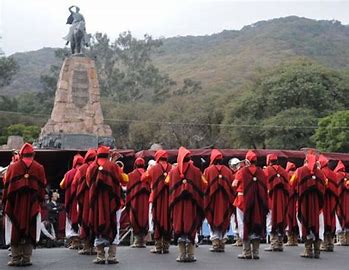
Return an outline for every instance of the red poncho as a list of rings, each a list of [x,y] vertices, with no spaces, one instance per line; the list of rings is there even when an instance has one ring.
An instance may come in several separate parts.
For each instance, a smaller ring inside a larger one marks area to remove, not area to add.
[[[244,218],[244,240],[247,240],[250,235],[253,234],[263,237],[265,233],[266,223],[266,216],[269,210],[268,205],[268,199],[266,182],[265,175],[262,169],[253,165],[243,168],[238,171],[236,175],[236,179],[242,183],[242,187],[244,196],[243,204]]]
[[[298,168],[296,172],[297,188],[299,196],[298,205],[298,217],[302,225],[302,232],[303,238],[310,234],[310,231],[312,231],[317,239],[319,238],[319,218],[320,212],[324,205],[325,183],[325,177],[321,170],[314,167],[309,166],[305,166]],[[311,167],[312,169],[308,168]]]
[[[287,172],[279,165],[269,165],[264,171],[266,178],[268,190],[269,202],[269,208],[272,210],[271,215],[271,233],[281,232],[280,233],[284,231],[287,225],[287,210],[289,199],[289,192],[290,188],[289,185]]]
[[[172,168],[171,164],[170,164],[165,161],[161,161],[154,166],[146,173],[150,179],[151,193],[152,213],[152,217],[154,225],[154,239],[157,240],[163,236],[167,238],[171,238],[171,229],[169,207],[169,190],[168,185],[165,184],[165,180],[168,174]]]
[[[137,168],[132,172],[128,175],[129,181],[127,187],[126,204],[126,208],[128,212],[130,220],[130,223],[133,229],[134,234],[138,235],[141,234],[145,235],[148,231],[149,226],[148,222],[149,204],[149,199],[150,189],[149,185],[147,181],[141,181],[142,174],[144,173],[144,168]]]
[[[44,169],[38,162],[32,160],[28,167],[22,159],[15,162],[9,166],[6,174],[3,194],[4,212],[10,219],[12,223],[12,227],[11,244],[18,244],[22,238],[27,238],[34,244],[36,241],[36,220],[37,216],[40,212],[40,205],[44,199],[46,183],[46,179]]]
[[[170,182],[169,185],[169,205],[175,238],[185,235],[194,243],[196,233],[204,218],[204,206],[203,193],[204,189],[202,185],[202,175],[200,170],[194,166],[192,162],[184,163],[183,175],[179,172],[179,167],[174,168],[169,175]]]
[[[204,175],[208,183],[205,193],[204,206],[205,211],[205,215],[211,228],[216,231],[220,231],[225,232],[228,228],[230,224],[230,218],[233,212],[234,191],[232,187],[233,175],[232,171],[224,165],[211,165],[205,170]]]
[[[335,170],[336,174],[337,172],[338,194],[339,198],[338,203],[337,212],[340,223],[343,229],[344,228],[349,228],[349,174],[345,172],[345,167],[344,165],[340,160]]]
[[[298,233],[297,210],[296,212],[297,207],[298,195],[295,187],[290,185],[289,200],[287,211],[287,220],[288,230],[289,232]],[[287,162],[286,171],[288,174],[288,181],[290,184],[290,181],[295,172],[296,168],[295,164],[290,162]]]
[[[325,167],[321,169],[324,174],[326,178],[326,182],[327,182],[324,200],[324,209],[323,207],[324,215],[324,220],[325,230],[326,232],[335,233],[336,227],[336,216],[335,218],[336,211],[338,204],[338,191],[337,176],[332,170],[327,167]]]
[[[120,167],[108,160],[104,161],[102,167],[99,163],[98,159],[92,163],[87,170],[86,177],[87,184],[90,188],[89,197],[89,225],[92,232],[97,236],[107,239],[111,242],[113,241],[116,235],[116,211],[119,210],[123,203],[121,195],[122,194],[121,183],[122,179]]]

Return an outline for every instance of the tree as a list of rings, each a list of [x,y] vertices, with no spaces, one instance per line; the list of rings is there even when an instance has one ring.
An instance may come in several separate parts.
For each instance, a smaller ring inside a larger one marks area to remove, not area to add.
[[[6,143],[7,137],[10,136],[15,135],[22,136],[24,140],[24,141],[32,143],[35,139],[37,139],[40,133],[40,127],[33,125],[15,124],[7,127],[3,129],[1,136],[0,135],[2,142],[0,143]]]
[[[337,152],[349,152],[349,131],[348,133],[349,125],[349,110],[344,111],[339,111],[332,114],[319,120],[318,127],[313,137],[312,138],[315,143],[316,141],[316,147],[322,151]]]
[[[313,134],[315,130],[307,129],[301,132],[303,126],[316,126],[317,119],[337,110],[343,109],[348,106],[348,102],[345,97],[349,94],[348,86],[342,83],[345,78],[343,74],[337,71],[326,68],[316,63],[302,59],[296,61],[284,63],[261,75],[246,89],[243,90],[244,94],[237,100],[232,103],[226,113],[225,123],[231,126],[230,132],[231,136],[231,141],[234,146],[250,148],[287,148],[296,149],[300,146],[305,146],[312,143],[307,138]],[[286,141],[290,138],[281,133],[286,132],[290,133],[292,128],[292,133],[297,139],[297,144],[294,140]],[[280,126],[275,128],[269,126]]]
[[[0,52],[0,88],[5,86],[9,84],[16,73],[18,69],[18,66],[16,62],[13,57],[6,57]]]
[[[161,40],[154,40],[150,35],[145,35],[144,38],[139,40],[133,37],[130,32],[122,32],[114,42],[111,42],[107,35],[99,33],[95,34],[91,45],[91,49],[86,53],[91,57],[95,59],[99,77],[101,91],[102,95],[110,97],[119,103],[124,102],[133,102],[142,99],[153,101],[163,101],[168,95],[171,88],[176,83],[166,74],[162,74],[152,63],[151,56],[154,51],[162,45]]]

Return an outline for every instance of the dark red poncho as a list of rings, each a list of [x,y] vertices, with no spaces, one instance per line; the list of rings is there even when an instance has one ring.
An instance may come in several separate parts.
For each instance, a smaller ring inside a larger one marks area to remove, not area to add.
[[[34,244],[36,241],[36,220],[37,216],[40,212],[40,205],[44,199],[46,183],[46,179],[44,169],[42,165],[35,161],[32,161],[28,167],[22,160],[19,160],[10,165],[6,174],[3,194],[4,212],[10,219],[12,223],[12,227],[11,244],[18,244],[21,238],[27,238]]]
[[[169,190],[168,185],[165,184],[165,180],[172,167],[171,165],[165,161],[161,161],[151,168],[147,173],[151,182],[151,198],[150,202],[152,202],[152,217],[154,224],[154,239],[156,240],[163,236],[167,238],[171,238],[171,229],[169,207]]]
[[[345,167],[344,165],[340,160],[335,170],[337,174],[338,192],[338,198],[339,198],[338,202],[337,213],[340,223],[343,228],[349,228],[349,174],[345,172]]]
[[[120,167],[106,159],[102,167],[96,159],[87,169],[86,178],[87,184],[90,188],[89,197],[89,225],[92,232],[97,236],[107,239],[111,242],[113,241],[116,235],[116,211],[119,210],[123,203],[121,195],[122,190],[120,184],[122,180],[121,171]]]
[[[251,234],[255,234],[261,237],[265,236],[266,222],[266,216],[269,210],[268,205],[268,199],[266,182],[265,175],[262,169],[253,165],[246,167],[239,170],[236,175],[236,179],[240,181],[243,185],[244,203],[243,210],[244,208],[244,240],[247,240]]]
[[[204,202],[203,198],[204,194],[204,190],[202,182],[202,175],[200,170],[194,166],[192,162],[188,162],[184,163],[183,176],[180,172],[179,167],[174,168],[169,175],[170,182],[169,183],[169,206],[171,213],[171,217],[175,239],[183,235],[187,236],[194,244],[196,232],[201,225],[204,218]]]
[[[264,170],[266,177],[267,185],[268,189],[269,203],[269,208],[272,210],[271,215],[271,233],[281,232],[280,233],[284,231],[287,225],[287,210],[289,199],[289,193],[290,189],[287,172],[279,165],[270,165]]]
[[[302,225],[302,232],[303,238],[310,234],[310,231],[312,231],[317,239],[319,238],[319,218],[320,212],[323,208],[324,204],[325,184],[325,177],[321,170],[314,167],[310,170],[305,164],[305,166],[298,168],[296,172],[297,186],[297,190],[299,195],[298,206],[298,217]]]
[[[324,214],[324,218],[325,232],[329,232],[334,234],[336,229],[336,212],[338,204],[338,192],[337,175],[330,168],[326,167],[325,167],[321,169],[324,174],[326,178],[326,183],[327,183],[325,192],[324,201],[324,206],[323,210]]]
[[[131,226],[135,235],[144,234],[144,235],[148,232],[149,226],[148,220],[150,187],[147,181],[141,181],[142,174],[144,173],[144,168],[137,168],[132,172],[128,175],[129,181],[127,187],[126,204],[126,208],[128,212]]]
[[[204,175],[208,183],[205,193],[204,206],[205,211],[205,215],[211,228],[216,231],[221,231],[225,232],[228,228],[230,224],[230,218],[233,212],[234,192],[232,187],[233,175],[232,171],[224,165],[211,165],[205,170]]]

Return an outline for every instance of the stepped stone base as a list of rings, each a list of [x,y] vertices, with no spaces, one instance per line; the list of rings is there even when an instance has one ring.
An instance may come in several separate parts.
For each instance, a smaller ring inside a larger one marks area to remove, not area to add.
[[[100,102],[100,90],[96,71],[94,61],[89,58],[82,56],[72,56],[64,60],[60,73],[55,96],[54,107],[51,114],[51,117],[42,129],[39,141],[41,142],[51,136],[51,140],[64,134],[87,135],[91,135],[97,137],[111,137],[112,131],[108,125],[104,124],[104,120]]]

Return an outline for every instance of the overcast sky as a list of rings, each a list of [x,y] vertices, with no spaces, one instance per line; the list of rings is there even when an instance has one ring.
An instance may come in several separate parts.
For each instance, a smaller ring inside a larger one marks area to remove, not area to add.
[[[318,1],[310,0],[296,1],[288,0],[270,1],[200,0],[65,0],[0,0],[0,44],[0,48],[8,55],[17,52],[35,50],[45,47],[63,47],[65,42],[62,38],[67,34],[69,26],[65,24],[67,18],[69,14],[68,7],[74,4],[80,7],[80,11],[85,17],[88,33],[103,32],[114,38],[122,31],[130,30],[136,37],[141,37],[146,33],[156,37],[169,37],[181,35],[203,35],[221,32],[223,29],[238,30],[247,25],[263,20],[294,15],[315,19],[338,20],[345,24],[349,24],[349,0],[343,1]]]

